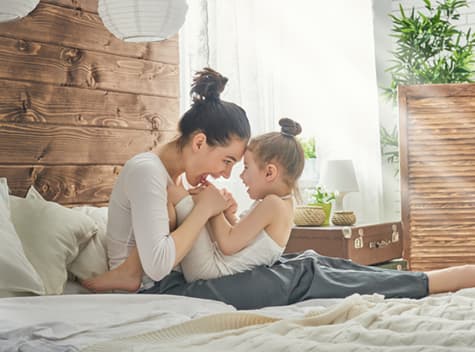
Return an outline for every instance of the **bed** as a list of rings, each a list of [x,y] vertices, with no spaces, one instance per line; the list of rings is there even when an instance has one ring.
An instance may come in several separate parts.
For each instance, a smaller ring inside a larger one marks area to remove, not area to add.
[[[170,295],[145,295],[120,293],[92,294],[77,284],[77,278],[89,277],[107,269],[104,253],[104,238],[108,199],[113,183],[123,164],[130,156],[142,151],[153,150],[174,136],[178,119],[178,49],[177,38],[157,43],[122,43],[105,30],[97,16],[97,0],[42,0],[33,13],[19,21],[0,24],[0,182],[3,200],[0,207],[0,351],[176,351],[180,350],[287,351],[293,350],[350,351],[470,351],[475,345],[475,290],[467,289],[455,293],[416,300],[404,299],[386,299],[379,295],[355,295],[342,299],[314,299],[286,306],[268,307],[255,310],[240,310],[218,301]]]

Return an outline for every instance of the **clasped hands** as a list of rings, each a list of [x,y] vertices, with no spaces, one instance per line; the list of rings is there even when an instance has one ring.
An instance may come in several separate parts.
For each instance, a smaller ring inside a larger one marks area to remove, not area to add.
[[[220,189],[216,188],[213,184],[206,180],[204,180],[196,187],[188,189],[188,193],[193,196],[196,201],[200,201],[203,198],[208,198],[212,203],[217,215],[222,212],[225,216],[231,223],[235,223],[238,205],[231,192],[224,188]]]

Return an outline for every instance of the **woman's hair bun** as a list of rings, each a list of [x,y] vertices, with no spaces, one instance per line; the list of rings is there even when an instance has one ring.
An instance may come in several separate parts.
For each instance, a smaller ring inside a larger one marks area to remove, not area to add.
[[[203,70],[199,71],[194,75],[193,80],[191,87],[190,94],[194,103],[199,102],[214,100],[220,100],[220,95],[223,91],[228,80],[228,79],[216,71],[210,68],[204,68]]]
[[[299,135],[302,131],[301,125],[297,122],[289,118],[282,118],[279,120],[279,124],[281,127],[281,132],[283,135],[290,136],[295,136]]]

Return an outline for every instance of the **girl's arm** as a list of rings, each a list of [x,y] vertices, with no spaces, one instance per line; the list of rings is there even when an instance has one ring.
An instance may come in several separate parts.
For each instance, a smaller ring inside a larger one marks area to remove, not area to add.
[[[222,213],[210,219],[209,224],[214,239],[217,243],[219,248],[224,255],[232,255],[240,251],[256,238],[258,234],[273,222],[278,217],[279,209],[282,209],[282,201],[278,196],[271,195],[266,197],[246,216],[234,225],[229,223]]]
[[[226,219],[229,223],[230,224],[234,226],[238,221],[238,217],[236,215],[238,205],[231,192],[230,192],[223,188],[221,191],[227,203],[227,207],[223,212],[224,215]]]
[[[195,205],[191,212],[186,218],[170,235],[174,239],[176,251],[175,264],[176,266],[189,251],[193,245],[201,230],[212,216],[223,211],[226,205],[224,198],[218,189],[211,185],[193,197]]]

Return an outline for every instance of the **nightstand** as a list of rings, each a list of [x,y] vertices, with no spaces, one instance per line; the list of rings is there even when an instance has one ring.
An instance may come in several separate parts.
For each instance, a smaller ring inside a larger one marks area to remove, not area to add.
[[[296,227],[293,228],[286,248],[285,253],[300,252],[308,249],[312,249],[323,255],[350,259],[355,262],[361,264],[368,265],[386,262],[393,259],[402,257],[402,235],[400,222],[389,222],[387,223],[346,226]]]

